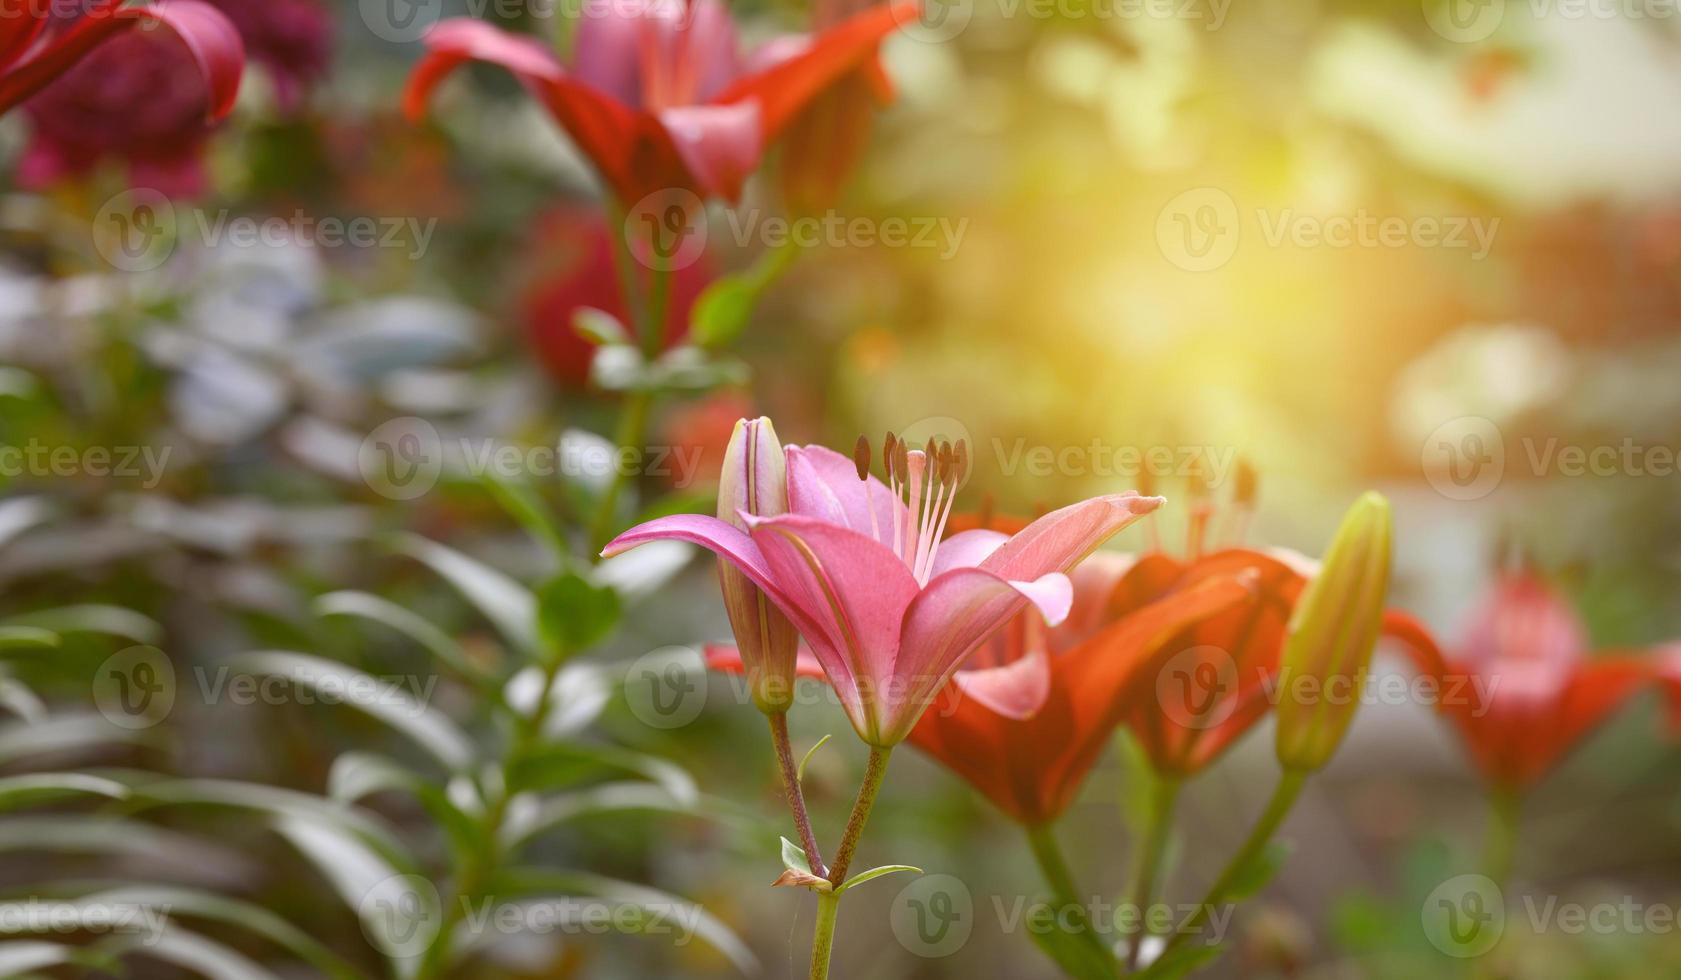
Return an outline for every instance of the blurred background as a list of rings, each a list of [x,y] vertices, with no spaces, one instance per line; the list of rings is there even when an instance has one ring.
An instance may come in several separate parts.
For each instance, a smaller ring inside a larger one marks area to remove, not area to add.
[[[1088,495],[1143,486],[1170,498],[1154,529],[1128,529],[1115,547],[1183,549],[1187,500],[1229,497],[1237,458],[1260,475],[1248,542],[1320,553],[1348,501],[1374,487],[1396,503],[1395,604],[1413,611],[1450,646],[1502,555],[1523,554],[1572,600],[1599,648],[1646,647],[1681,637],[1681,482],[1681,9],[1659,1],[959,0],[883,49],[899,97],[879,112],[827,232],[780,267],[731,352],[656,406],[648,441],[673,463],[643,468],[626,513],[710,509],[720,452],[738,416],[769,414],[785,441],[848,447],[859,433],[962,434],[976,451],[960,507],[1026,515]],[[624,396],[571,324],[578,307],[613,308],[612,234],[590,169],[539,106],[502,72],[476,69],[444,86],[424,122],[400,115],[400,90],[421,45],[349,0],[217,0],[240,24],[252,61],[232,120],[205,129],[191,71],[88,63],[0,122],[0,444],[23,450],[0,475],[0,615],[92,605],[136,611],[146,622],[82,622],[53,653],[4,658],[5,672],[66,722],[48,732],[22,703],[0,741],[5,772],[138,770],[323,793],[333,759],[349,746],[400,753],[376,721],[331,705],[214,703],[188,684],[244,650],[288,649],[335,657],[379,675],[433,676],[425,652],[391,632],[318,615],[318,596],[347,588],[381,596],[438,624],[472,657],[496,662],[494,631],[447,583],[383,540],[412,531],[531,583],[554,562],[456,457],[414,494],[370,477],[366,445],[381,426],[555,452],[522,473],[561,521],[586,520],[601,480],[566,461],[599,450]],[[624,628],[590,659],[615,686],[669,660],[704,684],[691,722],[654,725],[628,688],[601,703],[591,738],[678,763],[700,789],[700,812],[610,812],[543,839],[540,860],[651,884],[701,903],[775,976],[802,976],[811,900],[768,888],[785,822],[762,722],[730,679],[700,675],[695,647],[728,636],[710,561],[679,552],[635,598]],[[1209,976],[1411,977],[1446,968],[1418,925],[1424,896],[1477,852],[1486,815],[1479,782],[1453,733],[1420,704],[1363,708],[1347,744],[1286,825],[1296,853],[1277,881],[1233,922],[1233,948]],[[1681,904],[1681,768],[1655,695],[1637,697],[1530,797],[1514,882],[1569,900]],[[900,752],[864,851],[869,865],[903,861],[963,879],[976,928],[939,956],[894,939],[891,878],[843,911],[836,974],[885,978],[1054,976],[1031,942],[992,926],[994,911],[1037,886],[1020,834],[960,780],[910,750]],[[271,830],[234,812],[132,814],[187,849],[49,847],[42,813],[109,814],[69,805],[0,823],[0,886],[14,896],[90,879],[189,880],[270,908],[372,975],[377,962],[356,916]],[[1277,770],[1265,724],[1186,791],[1168,894],[1192,902],[1244,835]],[[739,969],[710,945],[616,935],[547,937],[479,961],[463,977],[731,976]],[[1658,976],[1681,966],[1673,934],[1537,935],[1514,913],[1507,936],[1522,978]],[[167,723],[111,740],[88,682],[130,639],[161,649],[183,681]],[[1086,886],[1114,896],[1125,886],[1124,753],[1111,753],[1059,829]],[[765,262],[782,198],[762,176],[735,209],[712,205],[704,255],[674,276],[675,322],[709,281]],[[792,719],[797,748],[834,733],[805,776],[821,833],[837,834],[864,758],[839,711],[814,694]],[[513,1],[415,8],[475,16],[564,45],[566,17]],[[747,47],[807,28],[814,13],[800,4],[732,2]],[[431,704],[470,728],[491,725],[472,691],[445,678]],[[206,929],[283,976],[312,976],[261,942]],[[368,805],[401,831],[425,820],[414,805],[377,795]],[[178,976],[185,968],[134,960],[113,975]]]

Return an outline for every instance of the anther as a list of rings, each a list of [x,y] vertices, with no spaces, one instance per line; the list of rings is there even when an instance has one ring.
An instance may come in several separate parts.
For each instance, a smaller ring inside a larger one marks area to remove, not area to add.
[[[854,460],[858,476],[861,481],[867,480],[869,475],[869,469],[872,456],[869,442],[865,436],[860,435],[855,445]]]

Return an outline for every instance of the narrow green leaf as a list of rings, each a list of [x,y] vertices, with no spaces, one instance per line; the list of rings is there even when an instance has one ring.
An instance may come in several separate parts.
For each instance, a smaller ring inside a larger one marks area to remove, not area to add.
[[[417,535],[403,534],[395,539],[394,548],[425,564],[451,584],[493,624],[517,651],[533,659],[539,652],[536,615],[536,599],[530,590],[503,573],[454,549]]]
[[[139,644],[150,645],[158,643],[163,637],[163,627],[153,619],[133,610],[118,606],[99,604],[79,604],[29,612],[8,618],[0,631],[13,626],[34,627],[56,633],[84,632],[110,635]]]
[[[832,738],[832,734],[826,734],[806,752],[802,758],[797,768],[796,776],[797,780],[803,783],[803,776],[807,765],[818,750]]]
[[[848,877],[837,891],[837,893],[844,893],[852,888],[879,877],[900,872],[911,872],[922,875],[922,869],[907,865],[886,865],[870,869]]]
[[[57,634],[49,630],[33,626],[19,625],[0,626],[0,650],[9,649],[33,649],[54,648],[60,645],[61,639]]]
[[[575,572],[563,572],[546,582],[538,594],[538,632],[548,653],[552,656],[567,657],[599,644],[618,624],[620,613],[620,604],[616,591],[595,585]]]
[[[82,773],[57,772],[31,774],[0,778],[0,811],[15,809],[48,803],[82,794],[94,795],[119,800],[129,796],[129,787],[116,781]]]
[[[486,680],[487,674],[469,659],[464,649],[451,637],[428,620],[407,608],[373,594],[350,590],[342,590],[321,595],[314,600],[313,609],[317,616],[356,616],[379,623],[402,634],[420,645],[428,652],[464,676],[479,681]]]

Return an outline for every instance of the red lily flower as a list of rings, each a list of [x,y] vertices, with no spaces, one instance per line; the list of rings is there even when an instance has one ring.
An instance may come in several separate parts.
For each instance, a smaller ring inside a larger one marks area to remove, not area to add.
[[[1658,660],[1643,651],[1605,651],[1589,656],[1586,629],[1568,603],[1531,571],[1505,572],[1474,613],[1459,647],[1446,655],[1422,631],[1406,639],[1423,672],[1440,679],[1444,693],[1440,709],[1452,719],[1482,773],[1502,791],[1517,792],[1533,786],[1643,685],[1659,677]],[[1452,697],[1454,689],[1463,689],[1466,696]]]
[[[497,64],[509,70],[538,98],[594,165],[616,200],[629,206],[656,192],[677,190],[735,200],[745,179],[757,168],[766,149],[812,101],[873,58],[885,36],[914,17],[915,0],[874,7],[815,36],[804,51],[761,70],[742,73],[733,24],[719,0],[648,0],[636,3],[608,4],[600,16],[585,16],[576,31],[574,61],[569,71],[536,39],[508,34],[490,25],[465,18],[444,19],[425,38],[428,51],[411,76],[404,103],[410,118],[419,118],[433,89],[449,74],[470,60]]]
[[[1066,809],[1149,675],[1147,667],[1177,634],[1251,596],[1249,585],[1238,577],[1212,578],[1115,617],[1111,603],[1134,560],[1129,556],[1108,552],[1094,554],[1072,573],[1074,605],[1066,622],[1050,630],[1035,613],[1024,614],[969,658],[914,729],[909,741],[966,779],[1013,819],[1033,827],[1050,823]]]
[[[241,38],[229,19],[203,0],[164,0],[144,6],[123,7],[124,0],[89,0],[87,10],[68,20],[54,17],[49,6],[34,0],[0,0],[0,114],[11,110],[70,69],[93,50],[137,26],[160,24],[168,27],[182,40],[208,85],[208,117],[215,119],[227,115],[236,100],[245,57]]]

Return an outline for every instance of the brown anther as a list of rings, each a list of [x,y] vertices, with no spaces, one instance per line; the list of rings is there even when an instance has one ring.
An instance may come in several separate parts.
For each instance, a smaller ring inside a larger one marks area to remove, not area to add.
[[[1236,470],[1234,494],[1234,502],[1240,507],[1252,507],[1256,501],[1258,489],[1258,474],[1254,467],[1245,459],[1240,458]]]
[[[966,480],[969,474],[969,458],[966,440],[960,439],[955,444],[954,453],[955,477],[960,482]]]
[[[888,431],[884,439],[883,448],[883,462],[889,478],[894,478],[897,474],[895,467],[895,456],[898,444],[897,437],[892,431]]]
[[[861,481],[868,479],[871,458],[871,449],[866,436],[860,435],[855,443],[854,460],[858,476]]]

